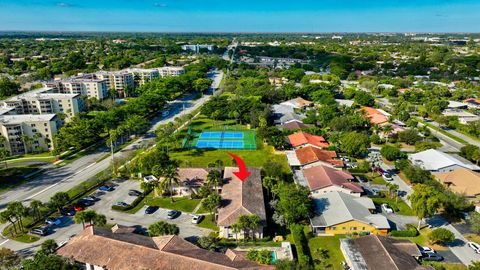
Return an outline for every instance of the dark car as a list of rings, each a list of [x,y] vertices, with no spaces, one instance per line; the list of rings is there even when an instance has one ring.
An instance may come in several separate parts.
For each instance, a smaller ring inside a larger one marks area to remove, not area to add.
[[[105,186],[100,186],[99,189],[101,191],[112,191],[115,189],[111,186],[109,186],[103,185]]]
[[[422,255],[421,259],[424,261],[442,261],[444,259],[441,255],[434,253],[423,253],[422,251]]]
[[[47,226],[43,226],[41,227],[32,229],[30,232],[32,234],[33,234],[41,236],[45,236],[49,234],[50,232],[50,228]]]
[[[145,210],[145,214],[151,214],[157,211],[160,208],[157,206],[148,206]]]
[[[61,214],[67,216],[74,216],[76,212],[74,208],[72,207],[68,207],[70,208],[64,208],[61,210]]]
[[[89,200],[85,199],[81,199],[77,201],[79,202],[78,203],[83,206],[90,206],[94,205],[94,201]]]
[[[167,213],[167,218],[169,219],[173,219],[177,217],[180,213],[179,211],[173,210],[169,210]]]
[[[128,195],[131,196],[139,196],[143,193],[137,190],[129,190]]]
[[[95,202],[99,201],[101,199],[93,195],[89,195],[91,196],[88,196],[82,199],[89,200]]]

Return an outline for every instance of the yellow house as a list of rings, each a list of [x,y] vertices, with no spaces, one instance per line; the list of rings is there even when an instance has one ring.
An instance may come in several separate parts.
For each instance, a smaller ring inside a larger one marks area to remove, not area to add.
[[[376,234],[386,235],[390,227],[388,221],[384,216],[377,214],[373,214],[375,206],[370,198],[366,197],[357,197],[341,192],[329,192],[321,195],[314,199],[315,207],[315,215],[311,220],[312,232],[317,235],[351,234],[365,232]]]

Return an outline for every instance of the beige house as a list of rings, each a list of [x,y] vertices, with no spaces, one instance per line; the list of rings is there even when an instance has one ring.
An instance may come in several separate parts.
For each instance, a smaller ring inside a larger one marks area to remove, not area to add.
[[[263,238],[263,230],[266,225],[266,213],[261,180],[261,170],[257,168],[248,168],[248,171],[252,174],[244,181],[242,181],[233,174],[239,170],[235,167],[226,167],[224,173],[224,184],[221,191],[222,201],[222,206],[219,208],[217,216],[217,224],[219,228],[219,236],[225,238],[236,238],[240,239],[244,237],[244,233],[243,231],[236,233],[232,230],[231,226],[237,222],[239,217],[243,215],[256,215],[260,217],[260,225],[254,232],[256,238]]]
[[[458,168],[450,172],[440,173],[434,174],[437,180],[453,191],[457,193],[462,194],[467,197],[474,198],[480,195],[480,173],[464,168]]]

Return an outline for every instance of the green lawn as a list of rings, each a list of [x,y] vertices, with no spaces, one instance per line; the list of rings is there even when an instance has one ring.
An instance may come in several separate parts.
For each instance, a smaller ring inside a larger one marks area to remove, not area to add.
[[[326,236],[316,237],[310,238],[308,243],[313,260],[315,265],[315,269],[329,269],[344,270],[340,262],[345,261],[342,253],[340,249],[340,239],[346,237],[343,235],[338,235],[336,236]],[[324,249],[328,250],[328,254],[329,258],[322,262],[322,257],[321,259],[319,249]]]
[[[0,169],[0,191],[2,191],[13,187],[20,184],[27,182],[29,179],[25,179],[22,177],[38,170],[38,167],[34,165],[30,165],[32,166],[13,166],[6,168],[4,168]]]
[[[217,160],[221,160],[225,166],[233,166],[233,159],[226,153],[230,152],[242,158],[245,162],[247,166],[258,167],[262,167],[266,162],[273,161],[282,164],[284,173],[289,173],[290,171],[287,161],[286,156],[282,154],[275,154],[272,146],[267,146],[260,150],[214,150],[198,149],[186,150],[178,152],[173,152],[170,154],[171,158],[181,160],[181,167],[207,167],[209,163],[215,162]]]
[[[415,215],[410,207],[400,198],[397,199],[399,200],[392,199],[387,197],[381,198],[372,197],[371,199],[372,199],[374,203],[380,205],[384,203],[386,203],[390,205],[397,214],[405,215],[409,216],[413,216]]]
[[[202,220],[197,226],[208,229],[215,231],[218,231],[219,229],[216,224],[215,221],[212,221],[212,216],[210,215],[206,215]]]
[[[40,237],[33,235],[28,234],[24,234],[18,237],[13,238],[13,240],[24,243],[32,243],[37,241],[41,238]]]
[[[382,178],[384,177],[378,176],[372,178],[368,178],[371,184],[385,185],[388,183]]]
[[[174,202],[173,203],[169,197],[161,198],[162,197],[154,198],[152,194],[151,194],[146,197],[146,204],[152,206],[160,206],[158,207],[169,209],[176,210],[184,212],[193,212],[196,206],[200,203],[201,199],[191,199],[188,197],[178,197],[174,198]]]
[[[424,262],[423,265],[430,265],[434,267],[436,269],[455,270],[465,270],[469,269],[465,265],[457,263],[453,263],[435,262]]]

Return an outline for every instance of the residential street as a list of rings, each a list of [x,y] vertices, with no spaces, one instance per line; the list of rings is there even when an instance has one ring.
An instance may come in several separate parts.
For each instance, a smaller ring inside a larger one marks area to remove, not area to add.
[[[33,199],[39,200],[45,202],[54,194],[61,191],[66,191],[84,181],[92,177],[108,168],[111,160],[107,158],[97,162],[97,160],[110,150],[105,146],[91,154],[85,156],[65,166],[52,169],[47,171],[40,176],[25,184],[14,188],[8,191],[0,193],[0,209],[4,208],[8,202],[15,201],[21,201],[25,203]],[[152,126],[145,136],[138,139],[120,151],[116,153],[116,157],[124,156],[135,149],[138,145],[147,144],[155,139],[154,132],[158,126],[173,121],[178,116],[190,113],[204,104],[213,94],[209,94],[193,101],[194,95],[187,95],[175,101],[169,103],[167,107],[170,113],[167,117],[160,117],[154,118],[151,122]],[[212,87],[213,90],[217,90],[223,77],[223,71],[214,71],[209,78],[213,78]],[[0,242],[0,246],[4,246],[17,250],[26,248],[11,240]],[[127,219],[123,220],[118,219],[116,220],[124,225],[131,225],[140,223],[138,218]],[[63,234],[54,233],[53,237],[59,242],[63,241],[64,235],[75,233],[70,227],[67,233]],[[8,224],[1,224],[0,229],[1,231]],[[42,243],[39,241],[30,246],[37,246]]]

